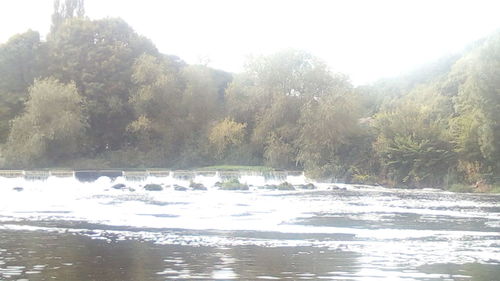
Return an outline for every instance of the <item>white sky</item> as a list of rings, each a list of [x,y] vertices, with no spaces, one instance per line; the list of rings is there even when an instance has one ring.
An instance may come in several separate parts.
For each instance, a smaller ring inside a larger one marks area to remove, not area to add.
[[[413,1],[397,0],[294,1],[290,0],[249,0],[245,1],[231,0],[164,0],[86,0],[86,11],[89,18],[120,17],[127,21],[137,32],[151,39],[163,53],[178,55],[189,63],[197,63],[202,58],[210,58],[209,66],[235,72],[241,71],[247,55],[268,54],[288,47],[303,49],[325,60],[333,70],[348,73],[355,84],[367,83],[382,77],[396,75],[449,53],[459,51],[468,43],[487,35],[500,27],[500,1],[417,0]],[[0,42],[5,42],[11,35],[31,29],[40,31],[43,36],[49,31],[53,0],[0,0]]]

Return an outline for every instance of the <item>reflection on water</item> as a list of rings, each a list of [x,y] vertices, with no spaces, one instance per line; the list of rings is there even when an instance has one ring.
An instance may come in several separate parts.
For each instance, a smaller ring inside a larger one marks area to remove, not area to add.
[[[261,247],[257,246],[215,247],[168,245],[157,245],[148,242],[134,241],[115,241],[95,240],[84,236],[67,234],[50,234],[43,232],[26,232],[0,231],[0,280],[63,280],[67,281],[94,280],[180,280],[210,279],[225,280],[236,279],[257,280],[287,279],[294,280],[412,280],[495,280],[500,272],[499,265],[471,263],[461,265],[451,264],[437,264],[422,266],[418,268],[402,270],[398,268],[381,270],[375,266],[361,263],[362,254],[340,249],[308,247]]]
[[[498,195],[454,194],[432,190],[424,191],[393,190],[376,187],[361,188],[347,185],[337,188],[321,184],[317,190],[276,191],[258,189],[257,184],[248,191],[221,191],[208,184],[208,191],[178,191],[166,185],[163,191],[153,193],[143,189],[144,182],[122,181],[129,187],[120,191],[110,187],[116,183],[106,178],[84,183],[69,179],[49,179],[45,181],[29,181],[0,178],[0,280],[177,280],[182,279],[229,280],[233,279],[262,280],[284,279],[301,280],[497,280],[500,275],[500,207]],[[149,182],[163,183],[156,177]],[[12,186],[23,186],[21,193]],[[217,181],[212,177],[204,183]]]
[[[42,232],[23,232],[1,231],[0,238],[1,257],[0,262],[0,276],[10,280],[28,279],[33,280],[148,280],[181,279],[233,279],[237,278],[252,279],[292,278],[313,279],[320,276],[332,276],[332,272],[355,272],[357,254],[346,251],[334,251],[322,248],[300,247],[269,247],[243,246],[226,248],[205,247],[201,246],[157,245],[148,242],[132,241],[108,242],[103,240],[93,240],[84,236],[64,234],[49,234]]]

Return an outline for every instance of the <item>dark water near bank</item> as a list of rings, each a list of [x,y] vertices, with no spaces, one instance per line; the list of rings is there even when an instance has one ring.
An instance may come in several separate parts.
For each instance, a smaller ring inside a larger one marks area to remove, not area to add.
[[[423,191],[393,190],[381,188],[340,185],[345,190],[319,184],[317,190],[275,191],[258,189],[258,183],[249,191],[222,191],[212,188],[207,178],[197,179],[209,187],[207,191],[177,191],[168,186],[168,180],[155,178],[150,181],[167,183],[163,191],[152,192],[141,189],[145,182],[124,182],[134,190],[116,190],[109,187],[115,183],[103,178],[91,183],[77,182],[73,179],[38,181],[4,180],[0,188],[0,280],[198,280],[230,280],[234,279],[253,280],[287,279],[292,280],[500,280],[500,195],[454,194],[431,190]],[[17,185],[23,185],[23,191],[12,190]]]

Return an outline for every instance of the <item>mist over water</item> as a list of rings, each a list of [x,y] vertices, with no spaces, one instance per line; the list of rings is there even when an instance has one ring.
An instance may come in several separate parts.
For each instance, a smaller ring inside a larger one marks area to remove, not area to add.
[[[296,186],[312,182],[299,173],[287,172],[272,173],[170,172],[145,174],[129,172],[117,177],[50,176],[43,173],[0,178],[0,280],[154,280],[177,279],[270,279],[411,280],[493,280],[500,272],[500,207],[498,195],[449,193],[437,190],[397,190],[380,187],[324,183],[314,183],[317,189],[285,191],[262,189],[265,185],[288,182]],[[233,177],[250,186],[248,191],[217,190],[216,183]],[[161,191],[146,191],[143,186],[150,183],[160,184],[165,188]],[[189,188],[190,181],[203,184],[208,189],[196,191]],[[187,191],[176,191],[175,185],[187,187]],[[122,183],[125,187],[117,190],[112,186]]]

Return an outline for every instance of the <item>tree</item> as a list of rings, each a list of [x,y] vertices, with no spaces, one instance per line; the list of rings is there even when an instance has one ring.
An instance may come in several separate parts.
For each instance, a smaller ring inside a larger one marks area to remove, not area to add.
[[[133,85],[131,79],[133,62],[144,53],[159,57],[158,51],[150,41],[135,33],[131,27],[121,19],[108,19],[92,21],[79,18],[72,18],[64,21],[59,28],[53,31],[48,38],[50,64],[48,68],[50,74],[66,84],[73,80],[78,90],[85,99],[87,109],[89,113],[90,140],[94,153],[117,149],[126,144],[126,127],[132,121],[133,115],[128,103]]]
[[[208,163],[207,160],[210,156],[210,147],[207,136],[208,136],[211,123],[222,115],[222,103],[219,102],[219,93],[218,82],[215,78],[216,72],[208,67],[199,65],[192,65],[182,69],[181,74],[184,86],[180,100],[175,102],[175,106],[178,108],[179,112],[172,124],[172,128],[173,136],[171,144],[174,150],[178,152],[174,161],[183,168],[202,163]]]
[[[24,167],[45,165],[49,165],[76,157],[82,149],[82,143],[87,125],[87,119],[83,111],[83,99],[78,93],[75,84],[63,84],[53,78],[36,81],[29,91],[29,97],[24,114],[14,119],[12,123],[12,128],[5,150],[7,162],[6,166],[20,166]]]
[[[300,132],[298,140],[299,153],[296,160],[302,164],[309,175],[318,178],[329,178],[333,177],[338,179],[346,177],[350,168],[354,166],[360,169],[364,163],[358,163],[360,159],[366,159],[359,153],[367,151],[360,146],[365,144],[361,139],[370,139],[369,132],[363,132],[359,123],[360,116],[359,99],[354,93],[351,85],[345,81],[340,80],[335,88],[329,95],[325,95],[320,98],[311,100],[302,108],[302,112],[300,120]]]
[[[208,153],[207,137],[211,122],[217,119],[222,110],[220,99],[220,80],[216,82],[219,73],[204,66],[181,66],[171,59],[167,57],[160,59],[150,55],[141,55],[134,64],[132,78],[136,88],[129,101],[137,119],[130,124],[128,129],[135,139],[135,144],[144,150],[161,147],[163,151],[161,155],[168,155],[169,161],[181,166],[188,166],[197,161],[204,161]]]
[[[40,62],[42,45],[38,32],[29,30],[27,32],[13,36],[4,44],[0,45],[0,142],[4,142],[9,134],[9,121],[22,112],[28,87],[33,83],[35,77],[40,74],[41,64]]]
[[[375,121],[375,127],[378,133],[377,139],[374,145],[375,149],[381,160],[384,174],[397,185],[401,184],[409,186],[420,186],[424,185],[438,186],[442,184],[452,168],[456,166],[456,157],[451,142],[447,139],[445,123],[439,119],[435,119],[425,106],[402,100],[400,105],[396,109],[377,114]]]
[[[4,44],[0,45],[0,88],[2,92],[19,93],[24,92],[33,82],[37,74],[39,68],[38,63],[39,59],[39,51],[41,43],[39,33],[31,30],[28,30],[27,32],[13,36]]]
[[[460,157],[461,164],[459,168],[465,167],[463,171],[470,182],[482,180],[492,181],[494,176],[500,174],[500,126],[500,75],[500,32],[492,36],[474,48],[455,65],[450,76],[450,81],[453,77],[455,83],[454,107],[454,116],[450,120],[450,130],[456,150]],[[470,169],[466,167],[478,166],[477,169]],[[473,174],[469,173],[474,170]]]
[[[298,167],[296,159],[298,151],[296,140],[300,130],[299,122],[303,105],[310,101],[321,97],[329,93],[336,82],[336,77],[329,71],[324,62],[303,51],[287,50],[270,56],[253,58],[247,65],[245,72],[235,78],[228,88],[226,93],[228,113],[238,122],[248,123],[248,129],[252,131],[251,142],[250,146],[261,159],[266,159],[267,163],[275,167],[284,168]]]
[[[216,82],[214,79],[214,72],[207,67],[199,65],[185,67],[182,71],[182,76],[185,83],[185,87],[182,96],[182,100],[180,105],[183,110],[182,120],[185,126],[191,130],[197,132],[201,130],[205,132],[209,126],[210,122],[218,117],[221,107],[220,108],[218,89]]]
[[[214,146],[216,153],[216,157],[219,159],[223,159],[226,154],[227,154],[229,149],[233,148],[243,143],[245,135],[245,130],[246,124],[238,123],[233,120],[229,118],[226,118],[221,121],[217,123],[212,127],[210,131],[209,138],[210,143]]]
[[[62,3],[58,0],[54,0],[54,11],[52,15],[52,23],[51,30],[53,34],[63,23],[67,19],[76,18],[83,18],[85,14],[84,0],[66,0]]]
[[[143,152],[153,149],[155,147],[162,147],[168,151],[172,136],[172,120],[178,118],[179,110],[179,104],[182,97],[182,85],[179,70],[168,58],[162,59],[149,55],[145,54],[137,58],[133,66],[132,80],[135,86],[130,98],[129,102],[133,110],[136,119],[128,125],[127,129],[134,139],[133,144],[139,148]]]

